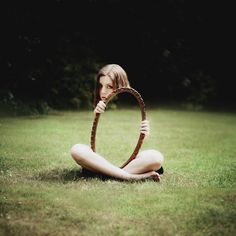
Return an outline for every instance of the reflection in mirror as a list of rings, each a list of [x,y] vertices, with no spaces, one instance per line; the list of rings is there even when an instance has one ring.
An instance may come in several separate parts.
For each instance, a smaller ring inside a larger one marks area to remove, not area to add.
[[[100,154],[110,162],[118,166],[120,166],[130,157],[134,150],[138,141],[140,132],[139,132],[141,120],[141,113],[139,105],[137,100],[132,94],[128,93],[121,93],[112,99],[108,104],[114,104],[107,107],[106,111],[100,115],[99,122],[97,127],[96,144],[96,152]]]

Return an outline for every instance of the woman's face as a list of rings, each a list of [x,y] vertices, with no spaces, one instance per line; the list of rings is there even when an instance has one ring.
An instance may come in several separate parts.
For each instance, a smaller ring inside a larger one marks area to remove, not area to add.
[[[109,95],[114,91],[112,80],[111,81],[110,77],[106,76],[101,76],[99,80],[99,84],[100,88],[99,90],[100,98],[102,101],[106,101],[105,100],[108,96]]]

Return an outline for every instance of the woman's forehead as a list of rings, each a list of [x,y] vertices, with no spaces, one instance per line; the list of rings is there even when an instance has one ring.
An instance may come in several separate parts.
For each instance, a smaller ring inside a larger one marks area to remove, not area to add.
[[[99,82],[102,84],[112,84],[112,81],[110,77],[106,75],[104,76],[102,76],[99,78]]]

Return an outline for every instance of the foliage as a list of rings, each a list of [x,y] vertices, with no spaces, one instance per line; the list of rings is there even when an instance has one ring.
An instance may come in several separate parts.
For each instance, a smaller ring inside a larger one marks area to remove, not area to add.
[[[95,76],[98,70],[99,65],[93,61],[89,60],[82,63],[74,62],[69,62],[64,65],[62,78],[54,81],[51,89],[52,93],[52,105],[58,108],[72,108],[76,109],[85,108],[91,108],[93,105],[93,98],[95,86]]]
[[[14,95],[10,92],[8,92],[8,93],[2,96],[0,102],[0,109],[2,113],[10,114],[18,116],[19,115],[30,115],[47,114],[52,109],[50,108],[46,101],[38,100],[33,100],[25,102],[15,99]]]
[[[215,98],[217,92],[216,89],[215,82],[210,75],[201,71],[196,71],[183,78],[182,80],[178,81],[178,84],[174,85],[173,91],[174,97],[178,100],[180,100],[180,98],[187,103],[192,104],[193,107],[200,106],[202,107],[206,105],[210,105]]]
[[[135,2],[122,0],[90,1],[64,1],[54,0],[49,2],[45,1],[21,1],[7,2],[3,8],[3,18],[8,24],[3,30],[1,57],[2,72],[0,87],[3,92],[12,94],[16,103],[21,103],[31,108],[27,103],[44,103],[53,108],[62,109],[72,108],[79,109],[91,107],[91,98],[93,87],[93,78],[99,67],[107,63],[117,63],[124,67],[128,74],[131,84],[135,88],[148,99],[155,101],[163,100],[168,101],[179,100],[201,106],[214,102],[230,102],[234,105],[235,95],[228,69],[224,71],[224,54],[230,51],[227,47],[228,43],[218,39],[225,34],[221,32],[225,19],[219,18],[218,9],[222,9],[224,4],[215,3],[213,12],[212,5],[204,1],[191,1],[176,0]],[[107,27],[108,20],[111,20],[112,27]],[[0,96],[1,104],[6,99]],[[35,104],[32,109],[37,109]]]

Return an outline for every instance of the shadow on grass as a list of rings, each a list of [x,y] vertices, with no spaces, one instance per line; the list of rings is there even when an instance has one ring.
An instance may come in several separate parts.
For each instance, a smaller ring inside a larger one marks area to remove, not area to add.
[[[97,179],[104,181],[109,179],[109,177],[102,175],[90,175],[83,173],[81,168],[74,168],[72,169],[56,169],[44,171],[38,173],[33,176],[32,177],[31,179],[43,181],[56,182],[61,182],[65,183],[73,181],[85,180]]]
[[[82,170],[77,168],[75,169],[55,169],[43,171],[36,174],[32,177],[34,179],[44,181],[62,182],[75,181],[80,180],[82,177],[83,179]]]
[[[97,173],[93,173],[84,169],[80,168],[76,168],[70,169],[69,168],[61,169],[58,168],[56,169],[47,170],[36,173],[32,176],[31,175],[30,179],[35,180],[53,182],[60,182],[65,183],[75,181],[85,180],[89,180],[94,179],[102,181],[107,181],[112,180],[120,182],[126,182],[126,180],[124,180],[102,174]],[[151,180],[153,181],[153,178],[149,177],[151,178],[146,179],[134,180],[129,180],[130,184],[131,183],[143,182]]]
[[[38,173],[30,177],[32,178],[29,179],[35,180],[53,182],[62,183],[66,183],[79,181],[84,180],[90,180],[94,179],[102,181],[107,181],[112,180],[120,182],[127,182],[124,180],[113,177],[110,177],[106,175],[102,174],[97,174],[93,173],[83,172],[81,168],[75,168],[73,169],[56,169],[44,171]],[[152,180],[151,178],[149,179],[137,180],[129,181],[129,183],[146,182],[144,181]]]

